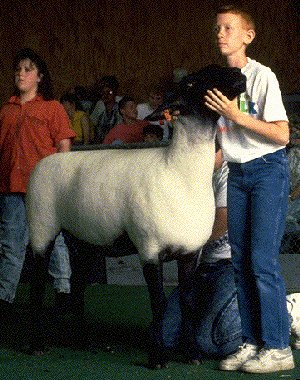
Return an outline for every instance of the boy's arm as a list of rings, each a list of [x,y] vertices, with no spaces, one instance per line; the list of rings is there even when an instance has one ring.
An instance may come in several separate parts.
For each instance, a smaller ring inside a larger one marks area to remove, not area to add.
[[[206,106],[221,115],[232,121],[242,128],[248,129],[280,145],[286,145],[289,141],[289,129],[287,121],[278,121],[268,122],[256,119],[244,113],[239,110],[236,98],[231,101],[217,89],[212,90],[214,91],[208,91],[205,97],[206,103],[205,101]]]
[[[227,207],[217,207],[215,213],[215,219],[214,224],[212,229],[212,233],[208,241],[214,241],[222,237],[227,231]]]

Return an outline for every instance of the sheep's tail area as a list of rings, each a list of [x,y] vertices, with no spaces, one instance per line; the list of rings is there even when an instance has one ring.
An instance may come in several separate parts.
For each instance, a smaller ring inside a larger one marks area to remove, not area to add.
[[[44,256],[51,242],[53,242],[57,234],[60,232],[61,228],[58,221],[55,203],[57,200],[55,185],[53,180],[54,176],[50,175],[48,166],[46,173],[44,167],[42,160],[36,167],[30,178],[26,198],[26,209],[29,228],[29,242],[34,255]],[[51,168],[53,172],[56,168]]]

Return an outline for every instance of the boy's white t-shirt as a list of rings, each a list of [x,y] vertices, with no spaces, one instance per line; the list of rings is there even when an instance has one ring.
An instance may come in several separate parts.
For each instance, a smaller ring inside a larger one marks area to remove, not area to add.
[[[274,73],[267,67],[254,60],[247,58],[248,62],[241,70],[243,74],[247,77],[246,92],[239,96],[239,107],[241,111],[248,114],[257,119],[268,122],[279,121],[288,121],[285,109],[283,103],[278,81]],[[272,153],[285,147],[269,140],[245,128],[237,126],[235,123],[221,116],[218,121],[218,128],[217,135],[224,157],[225,161],[243,163],[262,156],[269,153]]]

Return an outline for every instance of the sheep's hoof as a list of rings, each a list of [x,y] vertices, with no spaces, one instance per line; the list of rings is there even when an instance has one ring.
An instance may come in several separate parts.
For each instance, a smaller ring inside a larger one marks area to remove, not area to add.
[[[149,369],[158,370],[168,368],[168,363],[166,362],[162,363],[158,363],[150,362],[148,363],[148,367]]]
[[[165,354],[158,355],[156,354],[152,356],[150,355],[148,359],[148,368],[158,370],[166,368],[168,368],[168,361]]]
[[[201,359],[191,359],[187,361],[189,362],[188,363],[192,365],[198,366],[202,364],[203,364],[203,360]]]
[[[31,355],[36,356],[43,356],[45,353],[45,351],[41,350],[36,350],[32,351]]]
[[[40,348],[34,348],[31,346],[29,345],[27,345],[21,348],[21,352],[25,353],[29,355],[36,356],[42,356],[49,353],[50,351],[50,349],[46,347]]]

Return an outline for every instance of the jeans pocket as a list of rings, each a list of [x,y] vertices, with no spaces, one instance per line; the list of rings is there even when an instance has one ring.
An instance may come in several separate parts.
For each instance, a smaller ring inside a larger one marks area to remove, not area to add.
[[[212,331],[213,341],[217,346],[221,346],[238,338],[242,336],[241,322],[240,317],[238,306],[236,293],[234,293],[220,311],[216,317],[214,322]]]

